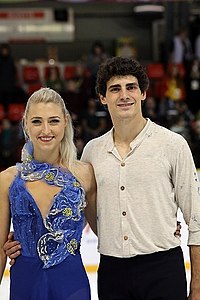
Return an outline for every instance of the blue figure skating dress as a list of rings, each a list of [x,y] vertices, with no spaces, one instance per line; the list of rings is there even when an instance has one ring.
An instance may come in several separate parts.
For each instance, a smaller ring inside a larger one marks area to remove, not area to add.
[[[14,230],[14,238],[20,242],[22,247],[21,254],[16,260],[15,264],[11,267],[10,276],[11,281],[10,288],[10,300],[91,300],[89,283],[80,255],[80,244],[84,220],[83,211],[85,207],[85,200],[84,191],[77,179],[67,169],[58,168],[48,164],[35,161],[29,153],[29,145],[24,148],[24,156],[23,163],[17,165],[18,173],[11,185],[9,192],[12,219]],[[54,185],[61,187],[60,192],[54,196],[53,203],[47,216],[44,220],[39,209],[31,194],[26,187],[26,181],[32,181],[35,180],[44,180],[47,184]]]

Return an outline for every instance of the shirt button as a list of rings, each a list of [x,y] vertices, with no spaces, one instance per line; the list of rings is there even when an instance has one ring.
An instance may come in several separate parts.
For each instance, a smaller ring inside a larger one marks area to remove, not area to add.
[[[122,161],[121,166],[124,167],[125,165],[124,161],[123,163]]]
[[[123,216],[126,216],[126,212],[124,210],[122,213]]]
[[[126,187],[122,186],[119,188],[123,191],[125,188]]]
[[[124,236],[124,239],[125,241],[128,240],[128,236]]]

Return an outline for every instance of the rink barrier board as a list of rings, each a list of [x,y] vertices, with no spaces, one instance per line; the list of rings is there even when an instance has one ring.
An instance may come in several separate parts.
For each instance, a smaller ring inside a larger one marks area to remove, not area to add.
[[[89,266],[85,266],[86,272],[90,273],[97,272],[98,268],[98,265],[87,265]],[[188,272],[190,269],[190,262],[185,262],[185,268]],[[9,277],[10,273],[9,269],[6,269],[4,273],[4,277]]]
[[[90,273],[94,272],[97,272],[98,266],[99,265],[87,265],[89,266],[85,266],[86,272],[92,272]],[[4,277],[9,277],[10,273],[10,270],[8,269],[6,269],[4,273]]]

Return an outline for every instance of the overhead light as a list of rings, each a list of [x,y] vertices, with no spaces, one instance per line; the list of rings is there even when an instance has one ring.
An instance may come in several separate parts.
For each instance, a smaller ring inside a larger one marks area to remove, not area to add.
[[[154,5],[148,4],[150,5],[138,5],[133,8],[134,12],[137,13],[163,13],[165,11],[165,7],[161,5]]]

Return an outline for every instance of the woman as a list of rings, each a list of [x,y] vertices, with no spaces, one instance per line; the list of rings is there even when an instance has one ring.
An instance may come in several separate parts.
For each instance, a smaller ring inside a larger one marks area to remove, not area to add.
[[[76,151],[73,141],[73,130],[70,116],[60,95],[52,89],[43,88],[32,94],[27,103],[23,119],[23,125],[25,136],[27,140],[22,152],[22,162],[0,173],[0,188],[1,192],[0,205],[0,279],[2,278],[6,263],[6,257],[3,248],[9,231],[11,216],[14,229],[14,238],[19,241],[22,247],[21,254],[11,269],[10,300],[71,300],[75,299],[90,300],[89,282],[83,266],[79,251],[84,219],[84,212],[87,219],[94,232],[96,232],[96,185],[91,165],[76,160]]]

